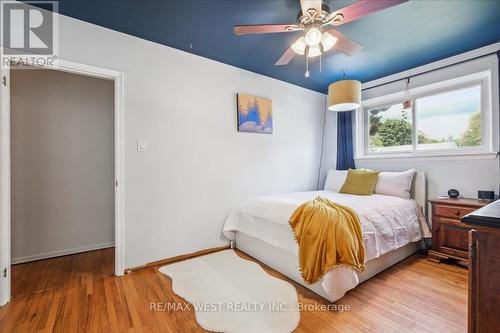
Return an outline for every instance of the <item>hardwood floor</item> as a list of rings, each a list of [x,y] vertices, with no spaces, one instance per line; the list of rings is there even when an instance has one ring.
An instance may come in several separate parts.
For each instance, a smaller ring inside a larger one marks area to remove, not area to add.
[[[113,276],[113,248],[12,266],[14,299],[0,310],[0,332],[204,332],[196,323],[193,311],[150,311],[150,302],[176,302],[187,304],[184,300],[172,293],[171,279],[158,272],[158,267],[134,272],[119,278]],[[301,312],[301,320],[296,332],[466,332],[467,284],[467,269],[458,266],[430,262],[421,255],[415,255],[361,284],[336,303],[351,307],[350,311],[338,312],[305,311]],[[299,302],[306,304],[329,304],[324,299],[294,283],[299,295]],[[280,274],[265,268],[270,274],[283,278]],[[238,252],[241,257],[250,258],[244,254]]]

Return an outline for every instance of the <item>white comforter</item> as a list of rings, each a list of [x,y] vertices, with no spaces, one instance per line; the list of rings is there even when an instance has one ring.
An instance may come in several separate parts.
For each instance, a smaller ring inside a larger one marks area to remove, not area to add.
[[[289,218],[297,207],[303,203],[319,196],[327,198],[334,202],[345,205],[353,209],[358,215],[361,221],[366,253],[365,260],[367,262],[397,248],[419,240],[423,237],[430,237],[430,231],[420,209],[415,201],[392,196],[379,195],[361,196],[345,194],[329,191],[310,191],[263,197],[252,199],[240,204],[232,210],[225,223],[223,230],[224,235],[231,240],[235,238],[235,232],[240,232],[263,241],[273,246],[287,250],[297,255],[298,247],[294,239],[292,231],[288,224]],[[327,274],[322,282],[325,291],[332,290],[331,284],[340,282]],[[349,279],[356,283],[349,282],[350,289],[357,284],[357,277],[354,271],[350,269]],[[332,295],[332,298],[337,299],[339,295]]]

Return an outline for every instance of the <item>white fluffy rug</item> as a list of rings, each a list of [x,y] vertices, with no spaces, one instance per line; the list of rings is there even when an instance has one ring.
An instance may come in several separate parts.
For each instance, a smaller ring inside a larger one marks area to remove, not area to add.
[[[197,323],[204,329],[215,332],[232,332],[236,333],[259,332],[292,332],[297,326],[300,319],[295,288],[289,283],[269,275],[257,264],[239,257],[233,250],[226,250],[161,267],[159,271],[171,278],[173,291],[190,303],[195,310]]]

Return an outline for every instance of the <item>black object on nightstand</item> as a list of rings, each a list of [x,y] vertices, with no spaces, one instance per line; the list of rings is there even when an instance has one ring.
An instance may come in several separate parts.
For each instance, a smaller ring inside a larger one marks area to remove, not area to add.
[[[448,192],[448,196],[451,198],[458,198],[459,194],[459,191],[455,189],[449,189]]]
[[[478,193],[478,199],[487,200],[494,200],[494,191],[487,191],[479,190]]]

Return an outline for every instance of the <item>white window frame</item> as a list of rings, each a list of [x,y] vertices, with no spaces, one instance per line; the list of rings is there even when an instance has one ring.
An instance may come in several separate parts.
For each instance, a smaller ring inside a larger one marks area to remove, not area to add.
[[[356,113],[356,154],[355,159],[360,160],[364,159],[417,158],[455,158],[459,157],[464,158],[495,158],[497,153],[494,148],[499,144],[493,132],[498,132],[498,127],[493,125],[491,71],[488,70],[411,89],[409,93],[412,104],[412,150],[383,152],[369,152],[369,121],[368,110],[379,107],[400,103],[407,98],[404,91],[399,92],[363,101],[361,106]],[[417,122],[415,108],[415,99],[448,92],[477,85],[481,85],[481,115],[482,145],[479,147],[473,147],[442,149],[417,150]]]

